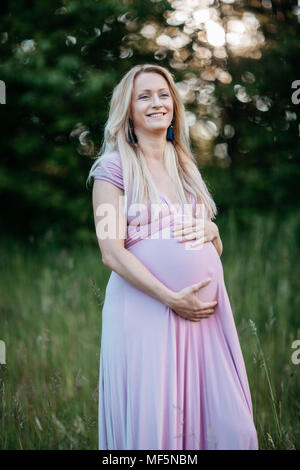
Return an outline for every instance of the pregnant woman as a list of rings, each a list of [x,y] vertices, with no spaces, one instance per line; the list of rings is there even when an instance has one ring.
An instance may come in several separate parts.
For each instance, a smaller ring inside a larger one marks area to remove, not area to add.
[[[122,79],[113,92],[101,155],[93,164],[88,179],[94,178],[93,191],[93,203],[96,231],[103,262],[112,271],[106,288],[103,308],[99,379],[99,450],[230,450],[258,450],[257,434],[253,420],[251,396],[244,361],[224,280],[221,259],[222,245],[217,225],[210,220],[217,214],[216,206],[198,169],[191,151],[183,104],[170,71],[160,66],[147,64],[133,67]]]

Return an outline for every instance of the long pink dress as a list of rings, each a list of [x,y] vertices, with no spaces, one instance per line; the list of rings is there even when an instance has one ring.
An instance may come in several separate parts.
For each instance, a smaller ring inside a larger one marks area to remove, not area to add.
[[[188,321],[176,314],[166,305],[141,291],[112,271],[105,292],[105,300],[103,305],[99,379],[99,450],[258,450],[258,443],[256,429],[254,424],[251,398],[244,361],[224,280],[221,260],[212,242],[203,243],[201,248],[188,249],[189,242],[180,242],[172,236],[166,236],[174,222],[169,199],[160,192],[162,203],[160,223],[151,225],[151,236],[147,237],[151,213],[150,209],[141,211],[127,217],[127,236],[124,246],[132,253],[163,283],[175,292],[209,277],[213,280],[199,291],[199,298],[205,301],[218,300],[214,315],[197,322]],[[120,153],[116,151],[102,157],[101,162],[94,172],[94,178],[106,180],[124,190]],[[196,203],[192,197],[193,208]]]

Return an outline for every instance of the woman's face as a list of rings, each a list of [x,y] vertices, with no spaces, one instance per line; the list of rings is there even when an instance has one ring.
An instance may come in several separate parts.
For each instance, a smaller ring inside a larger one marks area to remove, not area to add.
[[[155,133],[157,130],[159,134],[164,130],[166,131],[170,124],[173,116],[173,102],[167,82],[163,76],[155,72],[147,73],[141,73],[136,79],[135,77],[131,102],[131,112],[135,133]],[[150,114],[154,114],[156,113],[160,113],[160,115],[151,117]]]

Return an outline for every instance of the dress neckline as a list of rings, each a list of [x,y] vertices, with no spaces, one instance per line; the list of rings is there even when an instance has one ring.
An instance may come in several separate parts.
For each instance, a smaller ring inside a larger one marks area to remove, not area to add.
[[[170,200],[167,195],[159,191],[158,190],[159,195],[169,204],[167,205],[174,205],[175,204],[170,201]],[[178,204],[182,205],[182,202],[176,202],[178,203],[174,203],[176,204]]]
[[[185,204],[182,202],[180,202],[172,203],[167,195],[158,190],[159,195],[166,201],[168,205],[180,205],[181,207]],[[188,197],[191,201],[190,195]]]

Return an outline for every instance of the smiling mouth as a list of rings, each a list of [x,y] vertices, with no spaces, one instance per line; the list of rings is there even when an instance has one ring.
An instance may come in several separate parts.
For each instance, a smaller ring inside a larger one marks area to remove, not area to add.
[[[166,113],[152,113],[151,115],[147,115],[147,117],[157,118],[162,117],[166,115]]]

